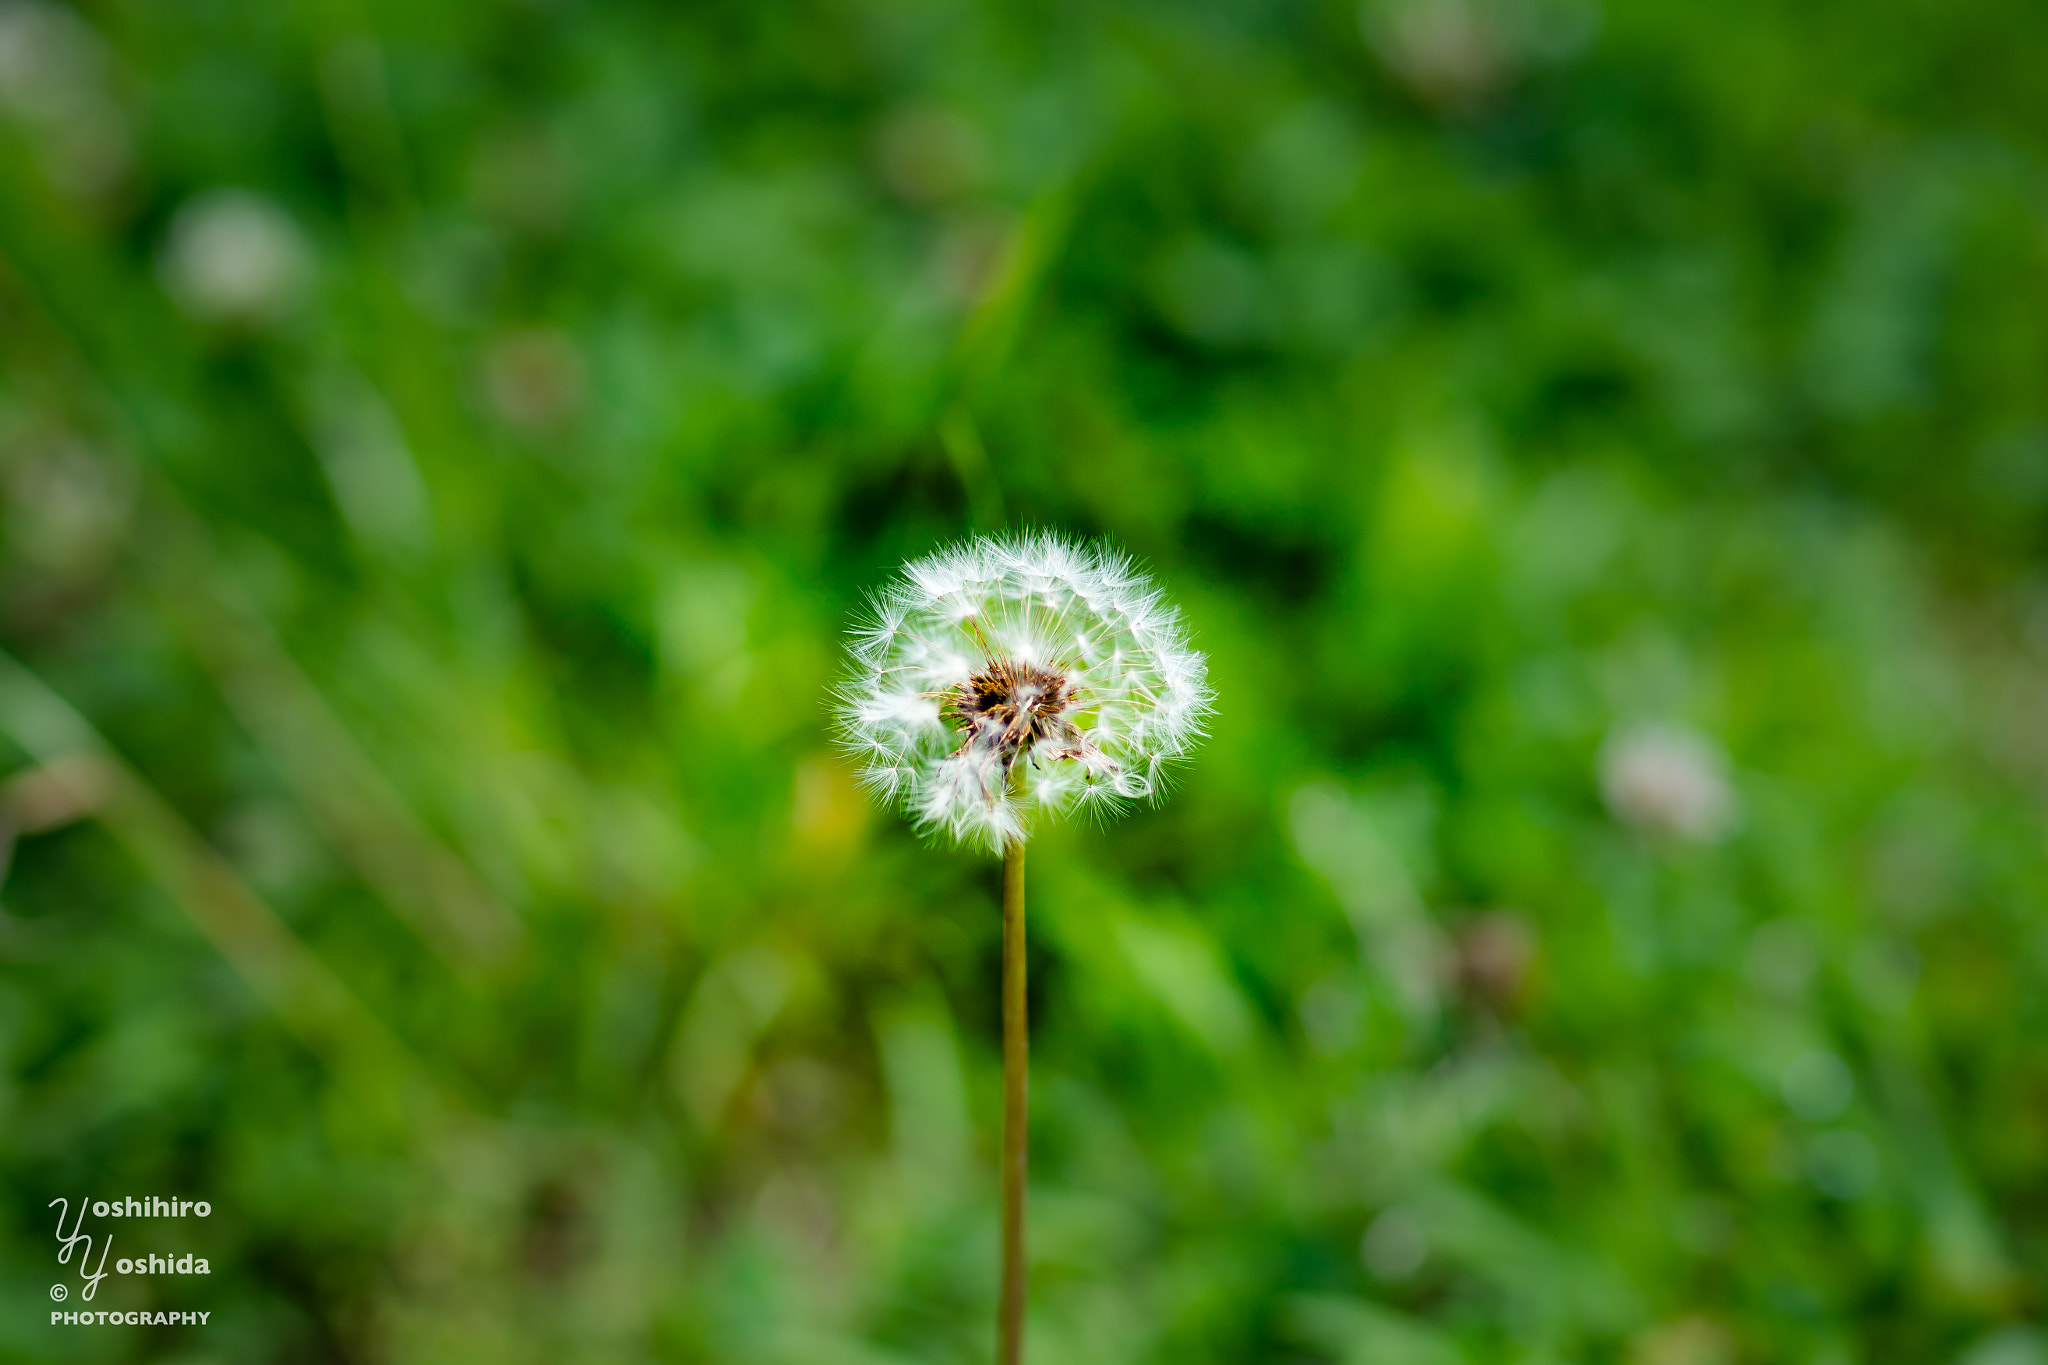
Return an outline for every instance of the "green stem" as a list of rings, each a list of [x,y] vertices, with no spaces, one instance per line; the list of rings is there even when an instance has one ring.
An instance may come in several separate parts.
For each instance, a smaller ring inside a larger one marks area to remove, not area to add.
[[[1024,842],[1020,839],[1008,843],[1003,857],[1003,1039],[1004,1105],[1001,1168],[1002,1244],[1001,1294],[998,1323],[998,1365],[1022,1365],[1024,1313],[1026,1294],[1025,1230],[1025,1191],[1028,1160],[1028,1030],[1026,1000],[1024,877]]]

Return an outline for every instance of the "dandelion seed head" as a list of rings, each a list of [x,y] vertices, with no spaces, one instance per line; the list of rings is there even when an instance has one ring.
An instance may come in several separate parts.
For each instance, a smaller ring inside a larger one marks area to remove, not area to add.
[[[291,311],[305,291],[312,269],[311,253],[297,225],[276,203],[249,191],[225,188],[206,192],[184,205],[172,219],[160,264],[164,284],[178,305],[196,318],[215,323],[254,325],[273,323]]]
[[[1602,797],[1612,813],[1623,822],[1649,833],[1697,843],[1716,841],[1732,828],[1737,814],[1735,794],[1728,778],[1726,756],[1711,741],[1693,731],[1664,725],[1643,725],[1620,731],[1610,737],[1600,751],[1598,775]]]
[[[1158,796],[1168,768],[1199,740],[1212,707],[1204,657],[1189,646],[1181,616],[1124,556],[1110,550],[1038,534],[967,541],[912,562],[871,602],[871,615],[851,633],[852,672],[840,692],[838,718],[845,745],[861,765],[863,786],[901,808],[925,831],[996,851],[1028,834],[1037,818],[1084,808],[1106,814]]]

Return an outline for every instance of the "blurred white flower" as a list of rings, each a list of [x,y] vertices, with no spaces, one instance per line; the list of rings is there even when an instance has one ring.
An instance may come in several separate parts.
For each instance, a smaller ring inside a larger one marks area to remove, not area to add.
[[[164,285],[175,301],[190,315],[208,321],[248,325],[270,323],[289,311],[300,299],[311,271],[310,252],[298,227],[282,209],[268,199],[244,190],[226,188],[209,191],[184,205],[172,219],[160,266]]]
[[[1601,27],[1601,10],[1596,0],[1364,0],[1359,17],[1366,39],[1397,78],[1433,105],[1468,108],[1482,103],[1525,66],[1567,60],[1582,51]]]
[[[1728,833],[1737,811],[1724,754],[1710,741],[1692,731],[1665,725],[1645,725],[1618,731],[1603,745],[1599,758],[1599,785],[1604,801],[1615,818],[1647,832],[1695,842],[1710,842]]]
[[[0,0],[0,115],[17,120],[27,131],[48,175],[61,191],[90,198],[112,190],[130,169],[131,149],[127,116],[111,90],[105,48],[97,32],[73,10],[38,0]]]
[[[8,0],[0,5],[0,110],[53,122],[67,114],[83,94],[93,91],[102,78],[103,54],[96,34],[74,11],[37,0]]]
[[[915,561],[872,601],[872,616],[852,642],[853,675],[842,688],[839,716],[846,744],[861,762],[863,784],[898,805],[922,828],[994,850],[1026,836],[1031,818],[1084,805],[1107,811],[1157,795],[1164,770],[1199,738],[1212,707],[1204,657],[1189,647],[1179,612],[1119,553],[1042,534],[1011,538],[982,538]]]
[[[106,563],[117,549],[132,516],[136,492],[131,471],[64,429],[0,430],[0,495],[4,495],[6,531],[12,548],[43,573],[63,577],[88,574]]]
[[[1402,0],[1396,3],[1366,5],[1360,13],[1366,36],[1392,70],[1413,89],[1435,102],[1457,104],[1472,102],[1490,93],[1512,69],[1514,53],[1490,6],[1459,0]]]

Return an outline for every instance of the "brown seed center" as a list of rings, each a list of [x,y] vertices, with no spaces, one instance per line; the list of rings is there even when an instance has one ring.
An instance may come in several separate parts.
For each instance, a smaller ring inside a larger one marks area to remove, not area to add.
[[[1073,727],[1060,716],[1072,699],[1071,687],[1062,675],[1028,664],[998,658],[947,694],[940,711],[964,734],[963,748],[980,748],[993,752],[1006,769],[1041,738],[1067,738]]]

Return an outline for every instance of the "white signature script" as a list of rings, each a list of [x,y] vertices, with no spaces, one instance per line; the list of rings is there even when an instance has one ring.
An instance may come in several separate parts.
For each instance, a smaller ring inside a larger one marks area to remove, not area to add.
[[[49,1206],[61,1206],[56,1235],[61,1247],[58,1259],[59,1264],[68,1264],[75,1249],[79,1252],[78,1263],[84,1287],[81,1294],[82,1301],[92,1301],[99,1282],[108,1276],[105,1267],[112,1240],[111,1233],[105,1235],[98,1264],[93,1273],[86,1273],[94,1238],[82,1232],[82,1224],[89,1201],[82,1199],[70,1236],[66,1235],[63,1225],[69,1215],[69,1201],[61,1197],[51,1200]]]

